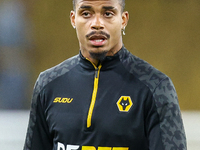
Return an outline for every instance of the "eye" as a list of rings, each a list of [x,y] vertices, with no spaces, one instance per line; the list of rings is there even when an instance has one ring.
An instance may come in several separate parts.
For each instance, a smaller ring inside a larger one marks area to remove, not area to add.
[[[105,14],[105,17],[111,17],[115,14],[112,12],[105,12],[104,16]]]
[[[87,11],[83,11],[85,12],[82,12],[82,16],[86,18],[90,17],[91,15],[91,13]]]

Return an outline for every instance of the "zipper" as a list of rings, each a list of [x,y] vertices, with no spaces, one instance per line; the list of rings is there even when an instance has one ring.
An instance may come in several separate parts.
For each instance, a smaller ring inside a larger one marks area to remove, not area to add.
[[[95,105],[96,99],[98,88],[99,78],[100,70],[102,66],[100,64],[99,67],[97,67],[92,63],[95,69],[95,72],[94,85],[92,96],[92,97],[88,113],[87,120],[87,128],[90,128],[91,127],[91,123],[93,111]]]

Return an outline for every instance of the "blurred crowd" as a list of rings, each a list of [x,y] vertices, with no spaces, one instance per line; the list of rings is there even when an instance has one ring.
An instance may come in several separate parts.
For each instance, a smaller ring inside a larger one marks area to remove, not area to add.
[[[26,13],[26,8],[23,1],[17,0],[0,0],[0,109],[23,109],[27,107],[26,104],[29,98],[29,91],[30,72],[29,74],[30,68],[29,61],[27,56],[30,47],[32,43],[30,36],[31,25],[27,18]]]

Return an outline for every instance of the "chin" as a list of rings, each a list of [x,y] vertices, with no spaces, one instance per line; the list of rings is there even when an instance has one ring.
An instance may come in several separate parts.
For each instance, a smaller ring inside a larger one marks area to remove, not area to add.
[[[102,61],[106,56],[108,52],[109,51],[103,50],[99,51],[99,50],[94,51],[96,50],[94,50],[89,52],[91,57],[94,59]]]

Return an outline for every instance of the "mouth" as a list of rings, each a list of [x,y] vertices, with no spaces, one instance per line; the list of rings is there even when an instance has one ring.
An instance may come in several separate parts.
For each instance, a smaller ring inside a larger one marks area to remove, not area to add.
[[[107,41],[107,37],[103,35],[93,35],[89,37],[89,40],[92,45],[97,47],[101,47],[101,46],[105,45],[105,44]]]
[[[104,46],[110,37],[111,36],[107,33],[103,31],[92,31],[92,32],[86,35],[86,37],[90,42],[92,46],[96,47],[100,47]]]

